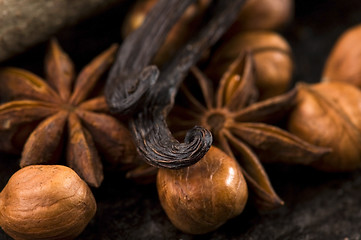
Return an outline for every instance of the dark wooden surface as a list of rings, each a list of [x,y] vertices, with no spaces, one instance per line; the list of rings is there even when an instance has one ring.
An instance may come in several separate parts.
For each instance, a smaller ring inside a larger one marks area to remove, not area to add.
[[[215,232],[202,236],[191,236],[176,230],[169,221],[160,206],[154,184],[146,185],[139,185],[124,178],[122,173],[106,171],[104,182],[100,188],[93,191],[97,200],[98,210],[95,217],[78,239],[185,239],[244,239],[248,240],[283,239],[301,240],[305,239],[352,240],[361,239],[361,171],[341,174],[332,174],[320,172],[306,167],[277,165],[265,165],[276,190],[285,201],[285,206],[277,210],[266,213],[259,213],[249,204],[241,215],[231,220]],[[328,0],[308,1],[296,0],[296,10],[295,19],[283,33],[292,46],[295,63],[294,81],[317,82],[320,78],[323,65],[332,46],[340,34],[349,27],[361,22],[361,0]],[[64,30],[58,34],[59,42],[77,64],[78,69],[99,53],[113,42],[120,41],[120,27],[125,7],[123,6],[88,20],[76,26]],[[20,66],[42,75],[42,66],[46,43],[36,46],[25,53],[1,64]],[[0,153],[0,188],[4,186],[9,178],[18,168],[18,158]],[[10,239],[7,235],[0,230],[0,239]]]

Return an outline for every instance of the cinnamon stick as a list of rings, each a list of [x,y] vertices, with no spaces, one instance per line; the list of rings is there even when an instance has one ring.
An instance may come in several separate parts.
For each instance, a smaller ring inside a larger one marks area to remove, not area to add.
[[[0,61],[7,59],[40,42],[45,40],[58,31],[66,26],[72,25],[87,17],[105,10],[113,6],[118,3],[125,2],[125,0],[78,0],[74,1],[62,0],[2,0],[0,3]]]

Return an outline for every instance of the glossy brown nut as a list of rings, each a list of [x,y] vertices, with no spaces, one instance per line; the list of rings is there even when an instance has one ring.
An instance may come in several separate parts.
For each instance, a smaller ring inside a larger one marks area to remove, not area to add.
[[[340,81],[350,83],[361,89],[361,44],[360,46],[361,38],[361,24],[349,29],[341,35],[332,50],[326,62],[323,74],[322,81]]]
[[[332,152],[326,155],[320,160],[313,163],[313,166],[319,169],[327,171],[350,171],[359,168],[361,164],[361,91],[352,85],[340,82],[332,82],[328,83],[321,83],[313,85],[299,85],[298,103],[295,108],[291,113],[288,124],[289,131],[307,141],[316,145],[332,148]]]
[[[251,51],[254,62],[256,85],[259,90],[261,99],[269,98],[280,94],[286,92],[290,84],[293,71],[293,61],[291,55],[291,49],[287,41],[277,33],[268,31],[249,31],[247,32],[242,32],[222,42],[221,47],[217,49],[212,58],[210,65],[207,67],[206,74],[213,79],[220,79],[222,75],[233,61],[236,59],[240,52],[245,51]]]
[[[88,223],[93,217],[96,211],[96,202],[90,189],[84,181],[71,169],[67,167],[58,165],[33,165],[21,169],[12,176],[0,195],[0,225],[3,230],[14,239],[73,239],[81,233]]]
[[[248,198],[248,192],[246,183],[238,163],[216,147],[212,147],[201,161],[189,167],[179,170],[159,169],[157,177],[157,188],[161,204],[172,223],[179,229],[187,233],[196,234],[203,234],[215,230],[229,219],[239,215],[243,210]]]

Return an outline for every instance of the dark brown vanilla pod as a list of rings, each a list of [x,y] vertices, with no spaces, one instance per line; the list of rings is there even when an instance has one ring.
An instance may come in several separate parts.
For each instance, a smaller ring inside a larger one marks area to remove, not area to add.
[[[235,19],[244,0],[230,1],[216,1],[211,5],[209,13],[210,20],[201,29],[198,34],[183,47],[160,73],[158,78],[158,72],[155,67],[148,66],[151,59],[150,55],[154,55],[161,41],[154,38],[163,38],[166,33],[163,29],[169,26],[158,19],[159,15],[163,15],[162,9],[173,16],[178,13],[179,4],[185,9],[187,4],[179,1],[168,1],[160,0],[149,14],[143,25],[126,39],[118,54],[118,58],[108,79],[106,91],[107,99],[110,106],[115,112],[126,114],[133,113],[130,122],[130,128],[134,135],[138,150],[146,161],[153,166],[169,168],[180,168],[189,166],[200,160],[209,149],[212,143],[212,137],[209,131],[200,127],[196,127],[189,131],[184,143],[180,143],[173,137],[166,124],[165,119],[173,105],[175,95],[180,84],[192,65],[196,63],[204,51],[217,41]],[[152,33],[153,37],[149,37],[148,33]],[[147,71],[144,78],[144,69]]]
[[[112,111],[122,115],[127,115],[143,108],[144,102],[147,95],[154,85],[159,73],[158,69],[154,66],[150,66],[151,61],[164,41],[169,31],[185,10],[194,0],[186,0],[182,1],[172,0],[160,0],[148,14],[144,23],[124,40],[117,54],[116,61],[110,71],[105,90],[105,93],[109,107]]]
[[[205,13],[211,1],[212,0],[197,0],[187,8],[169,32],[165,40],[152,61],[155,65],[160,66],[169,61],[174,55],[199,29],[205,16]],[[148,13],[159,0],[136,0],[132,8],[128,11],[122,26],[122,34],[124,38],[141,25]]]

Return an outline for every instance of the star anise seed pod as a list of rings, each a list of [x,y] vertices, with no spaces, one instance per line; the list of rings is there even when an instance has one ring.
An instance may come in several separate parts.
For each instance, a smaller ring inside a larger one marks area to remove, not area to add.
[[[136,155],[136,150],[129,131],[123,124],[109,114],[105,98],[102,93],[91,96],[98,89],[97,82],[113,62],[118,46],[115,44],[101,54],[82,70],[76,78],[73,64],[68,55],[63,52],[56,40],[52,40],[49,47],[45,61],[45,69],[47,82],[30,72],[16,68],[8,67],[0,69],[0,97],[7,102],[0,105],[0,151],[17,152],[23,147],[20,163],[21,167],[36,164],[52,164],[57,162],[62,154],[62,149],[66,146],[66,159],[67,165],[74,169],[90,186],[99,187],[103,179],[103,167],[100,159],[100,155],[109,160],[115,162],[120,161],[125,164],[133,161]],[[67,137],[67,143],[63,142]]]
[[[240,55],[222,76],[217,90],[214,94],[211,82],[203,73],[194,66],[192,70],[197,80],[204,98],[204,104],[196,98],[188,88],[183,85],[182,88],[185,98],[190,104],[187,108],[175,107],[169,119],[169,124],[172,128],[176,137],[184,137],[184,133],[190,128],[197,125],[210,129],[214,137],[214,144],[218,146],[230,156],[238,160],[250,189],[253,193],[256,205],[262,209],[273,209],[284,203],[275,192],[265,171],[260,161],[269,162],[275,161],[282,162],[307,164],[317,159],[330,150],[314,146],[279,128],[265,123],[284,113],[292,104],[297,93],[295,89],[285,94],[262,101],[256,102],[258,93],[255,84],[252,57],[250,53]]]

